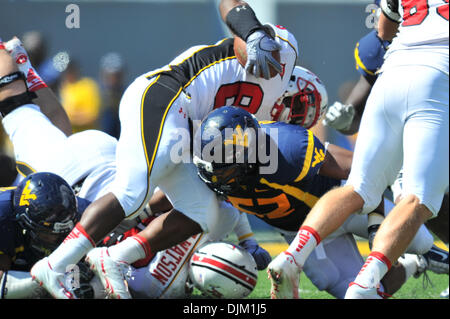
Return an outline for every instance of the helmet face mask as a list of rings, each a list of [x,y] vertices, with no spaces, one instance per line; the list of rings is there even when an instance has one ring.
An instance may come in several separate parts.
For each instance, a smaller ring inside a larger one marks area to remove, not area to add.
[[[198,174],[203,181],[207,184],[207,186],[217,193],[224,196],[229,195],[239,190],[241,186],[246,184],[246,180],[250,177],[255,175],[257,165],[246,164],[244,163],[235,163],[227,165],[227,163],[221,167],[213,168],[212,172],[207,171],[205,168],[200,168],[198,165]]]
[[[272,110],[272,118],[276,121],[283,121],[287,123],[300,125],[306,128],[310,128],[315,125],[326,109],[328,101],[326,89],[317,76],[308,70],[302,67],[296,66],[291,77],[287,90],[274,106]]]

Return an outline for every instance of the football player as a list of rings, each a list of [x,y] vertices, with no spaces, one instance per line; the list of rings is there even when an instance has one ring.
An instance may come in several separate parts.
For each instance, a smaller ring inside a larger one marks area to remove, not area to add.
[[[235,107],[223,107],[212,112],[202,123],[198,138],[201,147],[193,154],[200,178],[213,190],[240,210],[258,217],[282,233],[288,243],[295,241],[297,230],[311,209],[323,194],[340,184],[342,180],[347,178],[352,160],[352,152],[331,144],[323,145],[312,133],[301,126],[275,122],[258,124],[257,120],[247,112]],[[337,298],[343,298],[349,284],[364,263],[352,234],[367,238],[367,216],[358,215],[348,219],[342,227],[315,249],[306,262],[303,269],[312,282],[321,290],[325,290]],[[383,281],[383,288],[386,293],[393,294],[409,276],[423,272],[425,265],[417,256],[408,255]],[[274,173],[263,173],[267,165],[262,160],[266,154],[273,159],[278,158],[278,166]],[[428,242],[428,247],[410,247],[411,252],[417,249],[429,249],[432,243],[432,236],[419,234],[417,242]],[[302,99],[300,94],[287,101],[289,106],[294,99],[297,110],[310,99]],[[303,71],[299,82],[309,82],[308,86],[312,89],[312,76]],[[284,292],[272,287],[272,297],[280,297]],[[311,89],[309,98],[321,97]],[[271,279],[276,280],[277,273],[269,272]],[[298,297],[298,290],[296,285],[293,297]]]
[[[328,108],[323,121],[324,125],[331,127],[346,135],[351,135],[357,133],[367,99],[377,78],[384,61],[384,56],[388,47],[392,41],[393,33],[383,33],[380,37],[376,28],[360,39],[356,45],[354,55],[356,68],[360,76],[359,80],[344,103],[336,102]],[[441,208],[437,217],[427,221],[426,226],[444,242],[448,245],[449,240],[448,233],[449,208],[448,210],[449,195],[447,190]],[[391,185],[392,196],[391,201],[396,203],[400,200],[402,179],[402,174],[400,173],[393,185]],[[369,220],[378,220],[376,224],[369,225],[374,232],[370,237],[372,238],[382,219],[382,218],[369,215]],[[374,3],[379,5],[380,1],[378,0]]]
[[[29,272],[33,264],[50,253],[70,232],[79,219],[83,211],[89,202],[81,198],[76,198],[72,189],[63,178],[49,172],[40,172],[29,175],[16,186],[12,187],[0,188],[0,298],[10,299],[33,298],[46,295],[35,281],[33,281]]]
[[[442,203],[442,199],[448,183],[448,3],[440,1],[424,1],[409,3],[394,1],[381,1],[382,14],[379,21],[379,30],[387,34],[397,34],[386,54],[383,66],[368,99],[360,126],[352,169],[346,186],[330,191],[318,201],[304,222],[297,237],[287,250],[271,262],[269,269],[280,274],[279,281],[284,290],[294,294],[294,285],[307,257],[320,241],[332,233],[354,212],[368,213],[379,204],[382,193],[388,185],[392,185],[403,163],[403,177],[402,198],[383,222],[374,239],[372,252],[346,293],[346,298],[377,298],[378,285],[391,266],[405,250],[421,225],[430,218],[435,217]]]
[[[27,104],[19,107],[4,116],[3,122],[14,144],[17,159],[24,161],[19,166],[23,173],[37,170],[48,170],[63,174],[69,178],[73,187],[78,189],[78,194],[82,194],[92,201],[101,196],[104,189],[108,189],[115,172],[115,160],[114,155],[117,141],[102,132],[94,131],[81,132],[67,137],[46,118],[35,104]],[[238,216],[239,220],[234,228],[240,245],[252,254],[261,269],[265,268],[270,261],[270,255],[258,245],[252,233],[245,214]],[[151,199],[141,217],[148,217],[151,211],[158,212],[170,210],[172,207],[165,197],[161,196],[160,190]],[[148,292],[146,296],[155,298],[160,297],[159,292],[164,290],[164,296],[180,296],[174,289],[179,289],[172,281],[166,280],[161,290]],[[13,57],[20,56],[27,57],[26,53],[17,38],[6,43]],[[114,231],[115,234],[121,235],[140,221],[140,216],[133,221],[121,223]],[[40,131],[39,140],[30,143],[30,137],[38,126]],[[180,275],[179,270],[173,273],[177,275],[177,282],[186,282],[187,271],[183,272],[186,276]],[[158,263],[160,258],[158,254],[149,265],[149,257],[144,264],[151,266]],[[4,65],[11,61],[11,57],[2,57],[0,64]],[[189,256],[196,245],[186,249],[186,241],[182,248],[189,251],[184,255]],[[31,66],[23,62],[18,64],[22,69],[28,70]],[[23,115],[29,125],[15,119]],[[200,237],[205,241],[209,237],[205,235],[197,238],[197,242]],[[79,182],[74,176],[85,176]],[[221,209],[225,211],[229,208],[222,204]],[[177,263],[177,267],[182,267],[186,265]],[[53,151],[52,147],[56,147],[58,152]],[[71,158],[78,154],[83,156]],[[64,154],[70,155],[65,158]]]
[[[248,5],[240,1],[233,1],[229,6],[221,6],[222,14],[231,30],[239,37],[246,41],[247,61],[255,74],[248,73],[239,62],[234,51],[234,39],[226,39],[214,44],[191,47],[164,67],[141,75],[127,88],[121,100],[119,114],[122,132],[117,144],[116,159],[116,173],[110,189],[104,196],[94,201],[86,210],[71,236],[47,258],[40,261],[32,268],[31,273],[45,288],[58,298],[67,298],[68,294],[63,283],[63,272],[67,264],[74,264],[87,254],[87,260],[100,276],[111,298],[130,298],[120,267],[121,263],[130,264],[151,254],[168,248],[201,232],[206,232],[215,237],[222,238],[225,224],[238,221],[239,213],[236,209],[231,217],[219,212],[219,203],[214,193],[197,178],[195,166],[190,161],[190,137],[191,123],[202,119],[212,109],[228,103],[246,108],[256,115],[265,116],[279,97],[284,93],[297,57],[297,44],[294,36],[282,26],[262,25]],[[133,218],[140,214],[157,186],[165,193],[174,206],[172,211],[158,217],[141,232],[110,248],[95,248],[95,243],[105,236],[125,218]],[[273,61],[266,66],[273,77],[268,79],[264,67],[270,60],[268,56],[279,52],[280,69]],[[195,191],[186,193],[186,185]],[[231,1],[222,1],[225,5]]]

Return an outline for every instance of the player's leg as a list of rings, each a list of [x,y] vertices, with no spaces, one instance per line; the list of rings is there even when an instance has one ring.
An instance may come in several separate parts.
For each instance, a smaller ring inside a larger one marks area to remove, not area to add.
[[[123,133],[117,145],[116,161],[117,173],[112,185],[112,192],[108,193],[88,206],[80,221],[66,239],[48,258],[35,265],[32,270],[38,281],[42,282],[47,289],[53,291],[60,291],[62,285],[51,278],[62,277],[66,267],[71,264],[75,264],[88,252],[106,235],[122,221],[124,217],[138,213],[144,206],[146,198],[150,198],[152,190],[149,179],[154,162],[154,158],[160,137],[158,127],[163,125],[165,117],[165,110],[171,106],[170,102],[175,94],[171,92],[172,96],[161,91],[159,97],[166,102],[165,107],[156,107],[148,101],[148,94],[155,81],[150,81],[144,77],[140,77],[127,88],[121,101],[120,110],[120,117]],[[129,297],[126,287],[120,279],[115,282],[115,278],[123,277],[119,269],[115,269],[111,274],[110,284],[115,283],[116,287],[110,286],[108,292],[114,291],[114,297]],[[154,121],[159,120],[159,125],[149,128],[144,120],[150,116]],[[58,294],[59,297],[66,297],[66,294]],[[151,115],[147,114],[150,110]]]
[[[363,270],[355,280],[358,286],[365,286],[369,282],[377,283],[387,270],[391,262],[397,260],[406,249],[416,234],[421,225],[430,217],[437,214],[442,202],[443,195],[448,184],[448,77],[438,71],[424,67],[416,67],[414,71],[416,76],[409,81],[407,101],[407,110],[403,115],[405,120],[404,131],[404,167],[403,198],[393,209],[381,225],[374,240],[373,249],[379,254],[377,259],[368,259]],[[354,297],[358,294],[351,293],[360,288],[350,286],[349,297]],[[406,74],[407,68],[397,68],[390,71]],[[386,109],[387,114],[390,110]]]
[[[198,234],[168,249],[158,252],[148,265],[138,268],[133,267],[131,275],[127,280],[133,298],[186,298],[186,286],[188,278],[189,266],[189,261],[194,251],[207,241],[207,236],[203,234]]]
[[[286,251],[273,260],[268,269],[276,273],[279,281],[283,280],[283,268],[285,264],[296,264],[300,270],[309,255],[318,243],[340,227],[351,214],[362,210],[365,214],[372,211],[379,205],[384,189],[393,182],[401,165],[401,149],[402,133],[401,129],[392,129],[391,122],[387,121],[384,112],[378,105],[383,105],[387,86],[378,80],[372,91],[362,119],[361,127],[356,145],[350,176],[346,186],[332,190],[325,194],[314,206],[301,227],[296,238]],[[276,280],[272,280],[274,286]],[[289,278],[284,281],[289,282]]]

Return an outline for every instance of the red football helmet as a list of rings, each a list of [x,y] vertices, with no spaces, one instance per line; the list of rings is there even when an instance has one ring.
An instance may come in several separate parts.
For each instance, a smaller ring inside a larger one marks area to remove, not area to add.
[[[275,104],[271,112],[272,119],[276,121],[281,121],[294,124],[298,124],[306,128],[310,128],[315,125],[326,109],[328,105],[328,98],[326,89],[318,77],[313,73],[307,69],[296,65],[291,76],[287,89],[283,95]]]

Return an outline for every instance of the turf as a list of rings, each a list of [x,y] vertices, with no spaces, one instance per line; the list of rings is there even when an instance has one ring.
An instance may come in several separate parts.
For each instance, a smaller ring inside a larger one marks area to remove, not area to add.
[[[423,280],[423,275],[417,279],[412,277],[408,280],[394,296],[395,299],[440,299],[439,294],[449,286],[449,279],[448,275],[439,275],[428,272],[431,283],[426,284]],[[300,297],[303,299],[335,299],[334,297],[323,291],[319,291],[302,272],[300,280]],[[270,282],[265,271],[259,271],[258,280],[255,290],[247,297],[251,299],[265,299],[270,297]]]

